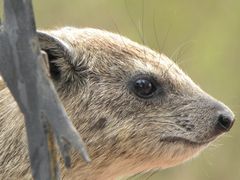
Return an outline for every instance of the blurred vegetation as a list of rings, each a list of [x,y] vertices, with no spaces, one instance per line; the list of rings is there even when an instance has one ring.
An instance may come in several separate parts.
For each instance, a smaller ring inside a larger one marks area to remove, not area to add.
[[[229,106],[236,114],[236,119],[240,119],[240,40],[239,36],[240,30],[240,0],[203,0],[199,1],[195,0],[161,0],[147,0],[143,1],[139,0],[75,0],[68,1],[64,0],[33,0],[37,24],[39,29],[54,28],[64,26],[89,27],[104,29],[122,34],[140,43],[144,44],[173,58],[185,72],[206,91]],[[155,172],[156,173],[135,176],[133,179],[165,180],[227,180],[240,180],[240,143],[239,139],[240,135],[240,124],[237,120],[232,130],[226,135],[222,137],[199,156],[193,160],[177,167]]]

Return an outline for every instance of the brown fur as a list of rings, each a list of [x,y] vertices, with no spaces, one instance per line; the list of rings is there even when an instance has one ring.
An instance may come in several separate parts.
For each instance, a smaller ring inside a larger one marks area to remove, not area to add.
[[[214,119],[218,106],[230,112],[228,108],[205,93],[175,64],[163,54],[159,54],[126,38],[119,35],[104,31],[93,29],[62,28],[58,30],[45,33],[55,38],[66,47],[68,52],[61,52],[55,44],[44,35],[40,36],[41,47],[45,50],[50,50],[52,54],[56,56],[53,62],[59,69],[61,73],[60,79],[53,79],[57,90],[69,116],[85,141],[89,151],[92,161],[89,165],[85,164],[78,154],[73,151],[73,167],[69,170],[63,170],[63,179],[112,179],[119,176],[131,174],[157,168],[167,168],[183,162],[194,156],[201,150],[206,147],[208,143],[216,138],[213,132],[216,123]],[[23,117],[8,89],[4,87],[2,81],[0,82],[0,179],[31,179],[24,126]],[[165,93],[163,97],[153,99],[143,100],[137,97],[128,90],[127,82],[137,74],[147,74],[152,75],[161,83]],[[170,140],[169,136],[177,139]]]

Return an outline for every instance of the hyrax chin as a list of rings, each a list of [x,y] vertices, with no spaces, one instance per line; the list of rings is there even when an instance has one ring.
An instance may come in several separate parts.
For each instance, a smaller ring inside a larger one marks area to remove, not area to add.
[[[117,34],[89,28],[81,29],[66,27],[55,31],[38,32],[41,48],[48,53],[51,77],[69,116],[85,141],[92,160],[91,164],[85,164],[78,154],[73,153],[73,164],[71,169],[62,171],[63,179],[113,179],[119,176],[127,175],[158,168],[167,168],[181,163],[194,156],[220,135],[232,127],[234,120],[234,116],[230,109],[203,91],[175,64],[167,57]],[[0,177],[6,179],[27,179],[31,177],[27,149],[23,117],[9,91],[0,81],[0,142],[1,146],[0,153]]]

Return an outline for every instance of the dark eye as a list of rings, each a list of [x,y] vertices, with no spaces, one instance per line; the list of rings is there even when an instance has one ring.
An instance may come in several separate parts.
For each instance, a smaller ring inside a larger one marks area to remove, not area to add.
[[[136,95],[142,98],[148,98],[152,97],[155,91],[157,90],[155,85],[150,79],[146,78],[138,78],[140,79],[136,79],[133,85],[133,90]]]

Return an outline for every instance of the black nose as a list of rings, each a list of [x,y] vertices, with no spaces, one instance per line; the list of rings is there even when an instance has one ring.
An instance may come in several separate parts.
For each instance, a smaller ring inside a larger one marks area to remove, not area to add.
[[[223,132],[226,132],[230,130],[234,123],[234,118],[232,114],[224,112],[225,113],[220,113],[220,115],[218,117],[217,125],[217,129]]]

